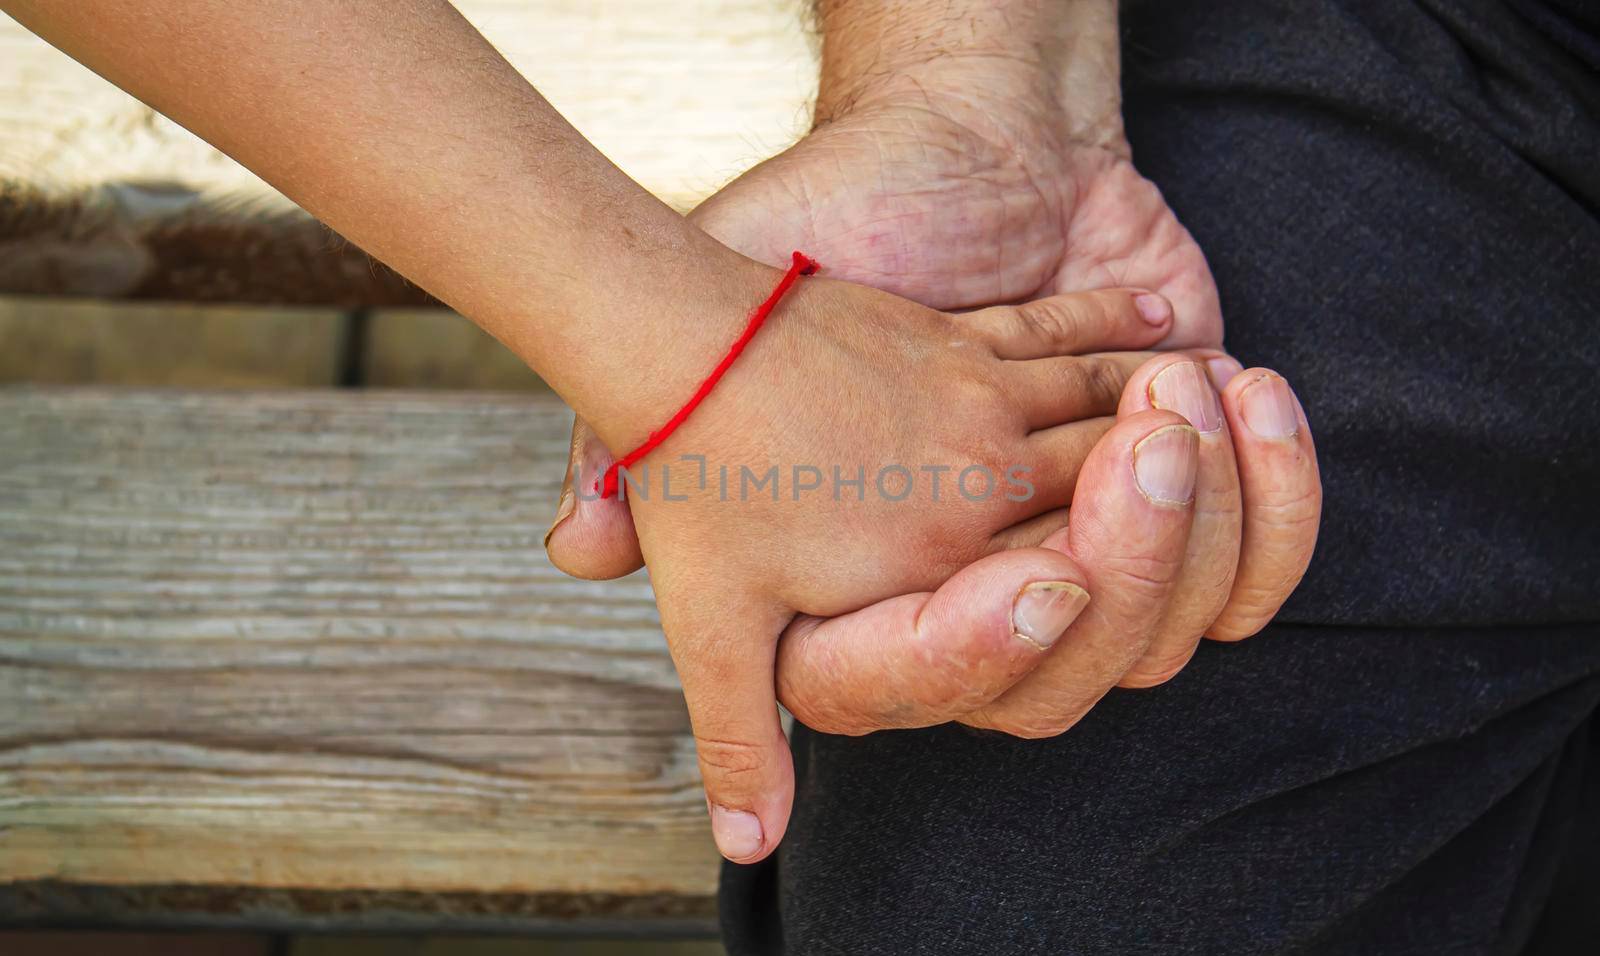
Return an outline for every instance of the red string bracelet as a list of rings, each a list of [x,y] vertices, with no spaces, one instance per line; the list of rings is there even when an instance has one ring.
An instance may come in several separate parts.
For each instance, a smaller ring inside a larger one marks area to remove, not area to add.
[[[601,485],[600,498],[613,498],[618,492],[618,476],[620,469],[632,467],[668,438],[709,394],[764,324],[781,300],[801,276],[810,276],[818,270],[818,264],[797,250],[793,255],[791,265],[768,298],[755,309],[746,327],[711,373],[703,380],[694,394],[659,430],[652,432],[642,444],[612,464],[605,472]]]

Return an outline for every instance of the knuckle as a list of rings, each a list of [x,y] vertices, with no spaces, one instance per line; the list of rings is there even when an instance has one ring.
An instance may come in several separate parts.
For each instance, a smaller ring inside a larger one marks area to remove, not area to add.
[[[1170,681],[1183,671],[1192,658],[1194,652],[1190,649],[1180,654],[1165,654],[1159,657],[1139,661],[1122,679],[1119,685],[1129,688],[1149,688],[1162,685]]]
[[[1084,396],[1088,404],[1096,408],[1115,409],[1119,402],[1128,377],[1119,365],[1112,361],[1100,358],[1083,357],[1075,365],[1077,379],[1076,386]]]
[[[1261,520],[1271,522],[1274,526],[1297,529],[1316,524],[1320,521],[1322,490],[1319,481],[1307,485],[1297,483],[1287,487],[1269,487],[1259,491],[1252,502],[1252,512]]]
[[[1206,634],[1207,638],[1220,643],[1236,643],[1255,636],[1269,623],[1272,616],[1271,612],[1257,614],[1246,611],[1234,612],[1230,611]]]
[[[1107,574],[1113,576],[1115,588],[1131,600],[1152,602],[1164,599],[1183,562],[1183,558],[1157,555],[1123,555],[1104,559],[1102,566]]]
[[[1153,669],[1148,672],[1139,667],[1130,672],[1119,682],[1119,686],[1128,689],[1148,689],[1160,686],[1170,681],[1181,671],[1181,667],[1170,669]]]
[[[707,737],[696,737],[697,754],[703,769],[716,772],[719,777],[738,779],[760,775],[769,765],[768,747],[739,740]]]
[[[914,700],[906,708],[925,722],[944,720],[975,711],[992,702],[999,692],[994,671],[989,662],[976,654],[964,655],[958,650],[951,659],[937,663],[926,681],[922,682]],[[1020,642],[1007,634],[1006,640]]]
[[[1211,639],[1224,642],[1236,642],[1254,636],[1269,624],[1297,585],[1303,573],[1303,569],[1295,569],[1264,584],[1247,584],[1236,588],[1223,614],[1207,635]]]
[[[1248,543],[1242,556],[1240,573],[1229,600],[1231,606],[1255,609],[1274,609],[1285,600],[1298,584],[1308,568],[1315,550],[1318,528],[1317,515],[1303,516],[1277,524],[1270,533],[1260,535]]]
[[[1060,736],[1075,726],[1087,712],[1092,703],[1085,705],[1074,704],[1065,708],[1050,706],[1050,701],[1031,699],[1011,706],[981,710],[959,719],[969,725],[1023,739],[1037,740]]]
[[[974,370],[972,374],[960,375],[947,383],[945,393],[953,406],[978,410],[1003,409],[1014,401],[1011,392],[994,376]]]
[[[1053,345],[1069,344],[1077,341],[1085,321],[1083,311],[1075,300],[1049,299],[1029,303],[1019,309],[1018,315],[1026,334]]]
[[[1280,578],[1267,584],[1246,586],[1238,589],[1231,597],[1227,611],[1233,621],[1259,621],[1256,630],[1272,618],[1299,580],[1299,574],[1289,578]]]
[[[1220,625],[1207,634],[1207,639],[1220,643],[1238,643],[1257,635],[1265,625],[1265,621],[1261,623],[1242,626]]]
[[[815,731],[836,736],[861,736],[893,726],[887,721],[892,715],[882,718],[865,714],[834,701],[814,702],[794,693],[782,693],[779,698],[798,722]]]

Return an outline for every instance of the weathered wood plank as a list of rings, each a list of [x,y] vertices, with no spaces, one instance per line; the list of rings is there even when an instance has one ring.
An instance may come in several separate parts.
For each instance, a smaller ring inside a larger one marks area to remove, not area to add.
[[[674,917],[709,914],[715,867],[681,695],[662,645],[648,582],[640,575],[605,586],[568,580],[548,564],[540,547],[565,457],[570,414],[554,397],[359,392],[177,392],[15,388],[0,390],[0,884],[185,885],[264,891],[536,895],[550,913],[584,909],[584,900],[643,900]]]
[[[11,927],[191,930],[301,933],[514,934],[520,938],[541,937],[577,938],[706,939],[716,936],[713,900],[703,895],[438,892],[434,891],[281,889],[231,885],[113,885],[42,881],[0,883],[0,925]]]
[[[326,387],[340,384],[347,344],[348,316],[332,309],[137,303],[32,296],[0,298],[0,383],[71,384],[202,387]]]
[[[313,221],[252,174],[0,15],[0,292],[341,305],[422,304],[424,296]],[[624,170],[677,208],[687,209],[738,172],[786,145],[802,130],[815,81],[814,53],[805,40],[800,0],[456,0],[463,11],[550,100]]]
[[[455,312],[436,309],[379,310],[362,317],[360,383],[371,388],[432,388],[523,391],[548,391],[548,385],[519,358],[486,332]]]

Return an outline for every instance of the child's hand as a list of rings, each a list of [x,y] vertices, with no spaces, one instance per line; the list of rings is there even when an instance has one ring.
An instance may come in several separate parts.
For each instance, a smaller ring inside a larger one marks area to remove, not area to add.
[[[960,569],[1015,544],[1020,526],[1070,503],[1078,464],[1109,427],[1127,379],[1150,355],[1131,352],[1074,357],[1088,348],[1139,348],[1162,338],[1168,322],[1143,319],[1131,291],[1104,291],[950,316],[866,287],[817,278],[803,280],[693,418],[647,459],[629,501],[657,595],[663,624],[685,689],[719,846],[736,861],[759,859],[777,845],[786,823],[794,783],[774,697],[776,640],[796,614],[835,616],[892,596],[934,589]],[[1175,414],[1155,411],[1165,434],[1144,451],[1145,491],[1187,513],[1196,470],[1196,432]],[[1002,556],[1010,575],[1032,563],[1011,593],[1029,584],[1083,585],[1082,577],[1060,552],[1024,549]],[[615,450],[630,448],[672,410],[640,410],[640,422],[597,422],[600,437]],[[1072,620],[1057,600],[1016,631],[1034,645],[1046,648]],[[579,487],[592,487],[597,475],[584,473]]]

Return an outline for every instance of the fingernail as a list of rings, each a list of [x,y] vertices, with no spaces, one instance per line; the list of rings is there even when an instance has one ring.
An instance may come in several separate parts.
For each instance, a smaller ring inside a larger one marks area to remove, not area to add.
[[[1133,450],[1133,468],[1137,484],[1146,497],[1154,502],[1171,505],[1187,505],[1192,499],[1196,479],[1198,435],[1192,427],[1180,425],[1169,425],[1154,432],[1138,443]]]
[[[1211,434],[1221,430],[1223,419],[1220,403],[1206,371],[1196,362],[1181,362],[1169,366],[1154,377],[1149,386],[1149,396],[1154,407],[1177,412],[1185,417],[1200,433]]]
[[[1134,304],[1141,317],[1150,324],[1159,326],[1165,323],[1172,315],[1172,310],[1170,305],[1164,297],[1149,292],[1135,297]]]
[[[762,826],[758,818],[750,812],[730,810],[713,804],[710,808],[713,836],[719,851],[727,858],[736,862],[756,855],[763,847],[763,835]]]
[[[1271,440],[1280,440],[1295,437],[1299,428],[1299,421],[1293,396],[1286,381],[1275,374],[1267,373],[1245,387],[1240,395],[1240,413],[1247,427],[1260,438]]]
[[[551,538],[560,525],[574,513],[576,501],[572,485],[568,483],[564,488],[559,499],[557,512],[553,521],[543,540],[546,549]]]
[[[1224,388],[1232,378],[1244,371],[1241,363],[1229,356],[1221,356],[1206,360],[1214,385],[1219,391]]]
[[[1051,648],[1089,602],[1089,595],[1081,586],[1068,582],[1036,582],[1025,586],[1019,593],[1013,608],[1012,619],[1013,635],[1042,651]]]

